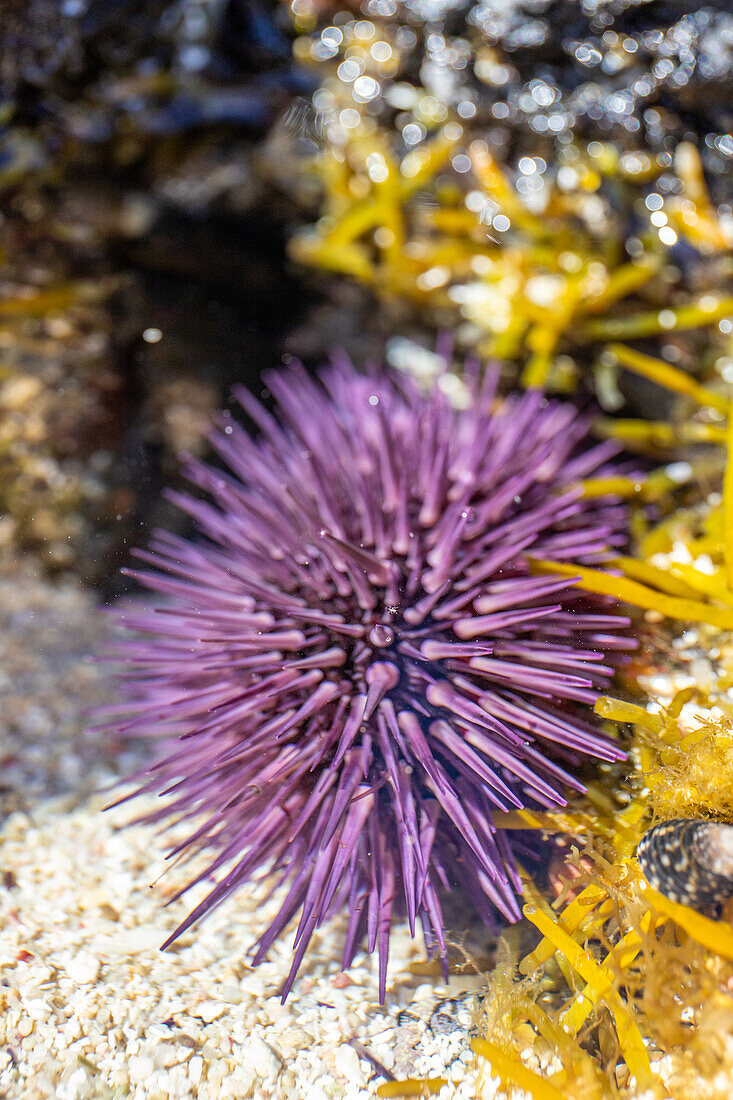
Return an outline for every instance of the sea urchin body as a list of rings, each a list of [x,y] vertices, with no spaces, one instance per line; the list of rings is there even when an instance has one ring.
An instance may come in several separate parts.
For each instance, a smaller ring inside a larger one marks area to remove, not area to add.
[[[135,637],[123,643],[130,700],[117,731],[166,739],[160,761],[143,779],[143,789],[170,795],[155,819],[203,815],[181,850],[211,849],[211,863],[196,882],[220,871],[222,877],[171,938],[221,902],[260,869],[280,873],[287,888],[279,915],[258,944],[256,963],[300,910],[287,994],[314,930],[336,911],[349,912],[343,966],[349,966],[365,931],[369,949],[379,951],[382,998],[393,908],[422,925],[428,950],[446,955],[439,889],[459,882],[484,918],[518,919],[519,882],[508,839],[492,823],[492,811],[563,804],[563,785],[582,789],[571,768],[584,755],[616,760],[622,753],[596,730],[585,711],[613,670],[603,656],[629,644],[616,632],[627,623],[601,601],[578,594],[572,579],[532,575],[527,557],[588,563],[604,559],[624,528],[626,509],[609,499],[584,500],[576,482],[608,464],[612,446],[583,444],[587,426],[572,407],[530,394],[497,402],[489,374],[469,409],[457,411],[437,392],[426,397],[404,379],[363,377],[341,362],[311,378],[298,366],[266,378],[279,407],[274,416],[243,390],[236,397],[259,429],[253,438],[226,414],[211,441],[226,470],[191,461],[186,474],[210,499],[175,498],[199,528],[198,543],[160,532],[143,558],[155,568],[134,574],[155,595],[152,606],[123,615]]]

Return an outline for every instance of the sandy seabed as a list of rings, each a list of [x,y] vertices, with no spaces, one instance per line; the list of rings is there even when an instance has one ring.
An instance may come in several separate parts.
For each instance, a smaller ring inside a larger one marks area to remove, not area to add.
[[[112,697],[106,666],[89,660],[109,639],[105,619],[89,595],[72,583],[51,586],[31,571],[13,569],[0,575],[0,635],[3,659],[0,680],[0,811],[7,815],[0,831],[0,1096],[5,1100],[105,1100],[122,1096],[155,1100],[232,1097],[354,1100],[372,1096],[383,1079],[351,1043],[356,1042],[396,1077],[447,1077],[442,1100],[476,1096],[475,1058],[469,1047],[481,977],[453,977],[448,987],[437,979],[415,976],[409,965],[425,958],[421,939],[411,940],[406,924],[397,925],[392,936],[386,1005],[379,1006],[376,957],[361,953],[347,973],[339,969],[345,922],[338,918],[316,934],[286,1005],[278,995],[290,967],[295,921],[258,969],[249,966],[250,949],[277,912],[278,896],[267,898],[266,883],[244,888],[164,954],[159,946],[207,890],[204,884],[166,907],[175,892],[194,875],[197,863],[171,867],[165,859],[172,837],[149,826],[127,824],[154,804],[149,797],[105,813],[106,797],[94,793],[140,765],[139,756],[127,747],[104,744],[90,731],[85,709]]]
[[[401,924],[392,935],[387,1005],[378,1005],[376,958],[360,953],[350,971],[340,973],[338,959],[346,922],[338,918],[316,935],[292,993],[284,1006],[278,994],[291,963],[293,928],[274,946],[267,961],[255,970],[248,965],[247,952],[277,912],[278,896],[266,899],[266,884],[244,889],[165,953],[158,946],[206,891],[204,884],[166,909],[165,904],[193,870],[164,864],[164,839],[147,826],[118,827],[132,816],[130,805],[104,814],[102,798],[93,798],[74,809],[56,799],[28,815],[17,811],[6,822],[0,857],[5,883],[0,904],[0,1093],[12,1100],[103,1098],[121,1096],[156,1098],[260,1097],[357,1098],[372,1096],[381,1079],[350,1043],[355,1039],[396,1076],[447,1076],[452,1083],[440,1091],[443,1098],[474,1096],[473,1056],[468,1045],[473,998],[464,996],[480,979],[452,978],[453,991],[410,973],[409,963],[424,958],[422,944]]]

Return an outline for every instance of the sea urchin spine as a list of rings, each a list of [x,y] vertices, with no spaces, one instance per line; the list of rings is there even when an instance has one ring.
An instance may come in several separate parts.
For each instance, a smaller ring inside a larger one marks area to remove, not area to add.
[[[257,963],[299,910],[293,965],[283,993],[287,995],[314,930],[337,911],[349,911],[343,966],[349,967],[365,931],[369,950],[378,949],[383,999],[392,909],[405,911],[412,933],[419,918],[429,951],[446,955],[439,889],[460,883],[484,919],[517,919],[520,884],[507,835],[493,827],[492,811],[563,804],[563,785],[583,789],[571,768],[585,755],[613,761],[623,754],[600,734],[585,711],[613,671],[603,655],[629,646],[618,631],[628,623],[599,599],[578,594],[573,579],[531,575],[527,555],[558,561],[599,562],[621,539],[627,510],[613,499],[583,500],[577,480],[606,470],[615,444],[587,445],[585,422],[570,405],[548,402],[535,392],[497,402],[494,373],[488,371],[470,409],[457,411],[437,392],[426,397],[406,379],[361,376],[343,361],[311,378],[299,365],[266,378],[280,409],[273,415],[241,388],[236,396],[259,430],[253,438],[226,413],[211,442],[227,470],[189,461],[187,476],[210,500],[171,494],[198,526],[199,543],[158,532],[144,558],[154,569],[133,574],[156,595],[151,606],[121,616],[135,636],[123,643],[130,700],[114,728],[128,736],[165,738],[161,760],[141,778],[141,789],[170,796],[152,820],[203,817],[178,851],[212,850],[212,861],[195,883],[221,870],[223,876],[167,942],[220,903],[258,870],[277,872],[288,887],[277,918],[258,943]]]

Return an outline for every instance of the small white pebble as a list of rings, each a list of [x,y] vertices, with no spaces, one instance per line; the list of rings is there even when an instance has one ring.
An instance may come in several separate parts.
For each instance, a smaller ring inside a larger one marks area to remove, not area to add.
[[[156,1046],[155,1053],[155,1061],[157,1065],[165,1067],[170,1067],[182,1061],[185,1056],[185,1052],[180,1051],[178,1047],[172,1043],[160,1043]]]
[[[27,1001],[25,1005],[26,1010],[31,1019],[36,1020],[40,1020],[49,1014],[49,1007],[46,1001],[42,998],[32,998]]]
[[[279,1062],[271,1048],[258,1035],[251,1035],[248,1044],[248,1054],[254,1069],[259,1078],[265,1079],[276,1074],[279,1067]]]
[[[57,1094],[60,1100],[75,1100],[86,1095],[87,1077],[87,1072],[84,1067],[80,1067],[71,1073],[65,1083],[60,1084]]]
[[[95,982],[99,974],[100,968],[100,960],[90,954],[81,953],[66,963],[66,972],[73,983],[77,985],[86,985]]]
[[[196,1009],[196,1015],[200,1016],[207,1024],[223,1015],[227,1012],[227,1005],[211,1000],[200,1002]]]
[[[160,929],[154,925],[148,926],[141,925],[131,929],[122,929],[111,936],[107,940],[107,950],[110,954],[119,955],[134,955],[146,952],[157,951],[160,947],[162,940]]]
[[[128,1066],[130,1077],[133,1081],[140,1083],[144,1082],[150,1078],[155,1071],[155,1065],[154,1061],[151,1057],[143,1055],[135,1055],[129,1058]]]
[[[18,1034],[23,1037],[27,1037],[32,1033],[34,1026],[34,1021],[28,1016],[22,1016],[15,1029]]]
[[[362,1084],[364,1078],[357,1053],[352,1046],[345,1044],[337,1048],[334,1058],[335,1065],[338,1071],[349,1081],[356,1084]]]
[[[188,1061],[188,1077],[190,1082],[195,1086],[197,1086],[201,1078],[204,1063],[203,1058],[199,1055],[195,1055]]]

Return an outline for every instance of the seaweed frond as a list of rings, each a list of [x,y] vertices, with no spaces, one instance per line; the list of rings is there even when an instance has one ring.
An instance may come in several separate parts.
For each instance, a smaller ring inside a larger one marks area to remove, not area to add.
[[[510,1092],[513,1086],[541,1100],[552,1097],[672,1097],[684,1100],[694,1094],[721,1098],[728,1094],[733,1066],[733,931],[726,921],[715,921],[662,896],[647,884],[633,855],[638,840],[656,817],[685,816],[730,817],[733,768],[730,752],[733,722],[696,688],[677,693],[670,706],[655,714],[638,705],[604,696],[596,707],[600,716],[632,728],[631,758],[634,766],[619,794],[627,805],[614,811],[605,792],[591,789],[589,802],[595,802],[595,837],[587,840],[589,811],[577,818],[576,843],[567,862],[573,873],[565,900],[551,906],[528,878],[524,914],[541,938],[521,959],[504,949],[504,966],[490,981],[484,1024],[486,1042],[472,1045]],[[566,833],[574,818],[570,813],[554,825]],[[546,831],[554,824],[545,814],[533,824]]]

